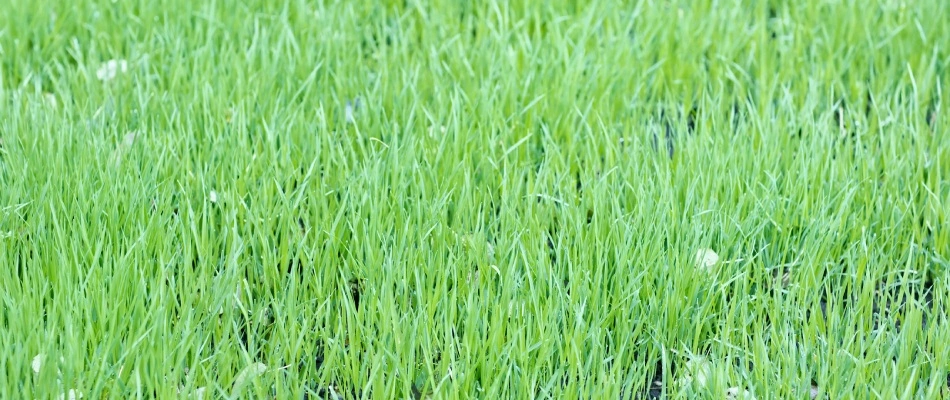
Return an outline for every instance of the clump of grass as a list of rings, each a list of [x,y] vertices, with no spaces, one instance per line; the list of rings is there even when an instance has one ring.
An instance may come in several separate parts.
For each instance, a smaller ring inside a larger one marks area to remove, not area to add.
[[[0,398],[246,397],[251,398],[843,398],[938,398],[948,395],[948,299],[950,163],[946,102],[950,40],[947,2],[635,2],[370,2],[238,1],[148,3],[46,0],[5,5],[0,16],[0,323]]]

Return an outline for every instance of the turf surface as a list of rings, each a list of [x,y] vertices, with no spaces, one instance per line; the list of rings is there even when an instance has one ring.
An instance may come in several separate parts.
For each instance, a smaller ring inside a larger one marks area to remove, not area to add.
[[[942,0],[672,1],[418,1],[220,0],[194,1],[0,0],[0,239],[0,398],[397,398],[580,398],[587,399],[674,398],[938,398],[949,395],[950,333],[946,313],[950,265],[950,120],[943,96],[950,78],[950,3]]]

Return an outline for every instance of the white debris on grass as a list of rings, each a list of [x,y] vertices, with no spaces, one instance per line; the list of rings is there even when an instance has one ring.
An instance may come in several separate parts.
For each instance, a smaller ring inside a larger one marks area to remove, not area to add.
[[[713,363],[703,356],[691,356],[686,362],[684,375],[677,380],[677,384],[682,388],[690,388],[701,391],[708,389],[708,385],[715,372],[719,378],[726,376],[727,372],[722,370],[721,366],[714,368]],[[727,400],[757,400],[751,391],[738,386],[734,386],[727,389],[725,393]]]
[[[355,117],[356,113],[360,110],[361,106],[361,101],[360,97],[357,97],[351,101],[349,100],[346,101],[344,110],[345,114],[345,122],[352,125],[356,121]]]
[[[345,119],[347,123],[351,124],[355,122],[353,107],[349,101],[347,101],[345,107]]]
[[[209,198],[210,202],[215,203],[217,203],[217,194],[215,190],[211,190],[209,193]]]
[[[38,354],[32,359],[31,366],[34,373],[39,374],[39,373],[41,369],[44,356],[42,353]]]
[[[39,374],[43,367],[44,362],[46,355],[42,353],[38,353],[31,361],[31,368],[35,374]],[[76,400],[84,398],[83,393],[75,389],[69,389],[67,392],[63,393],[56,397],[56,399],[63,400]],[[60,357],[60,362],[65,362],[64,358]]]
[[[437,136],[434,135],[435,131],[435,126],[430,126],[427,130],[428,135],[433,138]],[[438,131],[443,135],[446,133],[446,128],[444,125],[439,127]]]
[[[231,397],[239,397],[245,386],[252,380],[267,371],[267,367],[265,364],[257,362],[247,366],[236,376],[232,388]]]
[[[711,374],[711,364],[705,357],[695,356],[688,360],[685,367],[686,375],[680,378],[678,382],[680,386],[685,387],[692,385],[696,385],[696,387],[703,388],[705,387]]]
[[[705,269],[709,269],[714,266],[719,262],[719,258],[718,254],[714,251],[706,248],[702,248],[697,251],[695,259],[697,264],[699,268]]]
[[[128,72],[128,61],[120,59],[118,60],[113,59],[103,63],[97,71],[97,78],[101,81],[109,81],[115,78],[118,74]]]
[[[48,105],[52,110],[57,110],[58,108],[58,102],[55,95],[51,93],[47,92],[44,93],[44,98]]]
[[[31,361],[31,369],[35,372],[33,373],[39,374],[42,369],[43,365],[45,362],[46,355],[43,353],[38,353]],[[65,362],[65,359],[62,357],[60,357],[60,362]]]

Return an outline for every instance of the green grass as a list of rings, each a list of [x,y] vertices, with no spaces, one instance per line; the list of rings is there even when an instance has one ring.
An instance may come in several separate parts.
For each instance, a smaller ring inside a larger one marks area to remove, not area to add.
[[[622,399],[655,397],[724,399],[729,388],[768,398],[808,399],[813,388],[829,400],[949,397],[950,335],[946,312],[950,280],[950,117],[944,95],[950,88],[950,3],[942,0],[684,1],[354,1],[332,4],[320,0],[0,1],[0,253],[0,399],[54,398],[74,388],[86,398],[193,398],[200,387],[206,398],[544,398]],[[110,60],[127,61],[112,80],[100,80],[96,72]],[[695,259],[702,248],[716,252],[719,260],[707,268]]]

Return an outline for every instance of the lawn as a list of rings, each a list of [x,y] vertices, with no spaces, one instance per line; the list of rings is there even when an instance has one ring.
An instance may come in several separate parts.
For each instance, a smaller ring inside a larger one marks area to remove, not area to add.
[[[273,399],[693,399],[934,399],[950,397],[950,109],[950,2],[943,0],[449,1],[189,0],[0,0],[0,399],[252,398]]]

